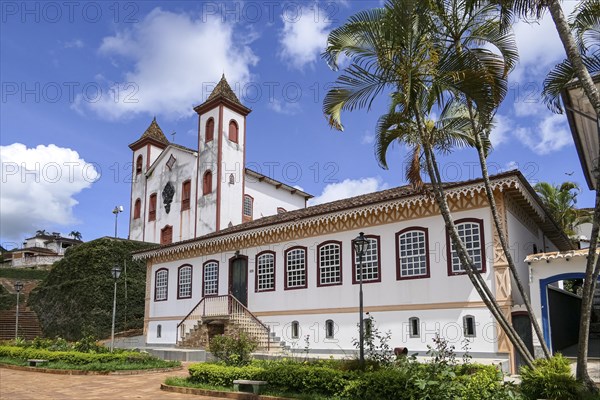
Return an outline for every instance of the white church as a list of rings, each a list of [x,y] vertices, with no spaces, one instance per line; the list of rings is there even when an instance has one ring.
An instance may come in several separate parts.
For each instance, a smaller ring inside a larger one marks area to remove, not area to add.
[[[520,361],[515,351],[473,288],[455,254],[433,197],[404,186],[310,207],[305,206],[311,195],[245,167],[246,129],[246,118],[251,111],[241,103],[223,77],[206,101],[193,109],[198,113],[198,149],[191,149],[169,142],[155,120],[137,141],[131,144],[133,169],[129,239],[157,243],[156,247],[134,253],[134,258],[147,261],[144,334],[147,345],[205,346],[212,335],[240,330],[253,334],[263,349],[274,351],[284,346],[301,351],[308,335],[311,354],[353,355],[356,350],[352,343],[358,336],[359,261],[351,242],[363,231],[369,242],[362,264],[365,312],[374,318],[380,332],[392,331],[390,346],[408,348],[410,353],[424,354],[437,332],[460,349],[462,340],[468,339],[473,357],[497,360],[513,372]],[[533,347],[530,320],[512,283],[493,223],[481,179],[448,185],[447,194],[459,232],[504,311],[525,340]],[[502,221],[524,282],[530,280],[530,266],[522,260],[531,253],[572,250],[572,244],[541,205],[532,187],[517,170],[492,177],[494,191]]]

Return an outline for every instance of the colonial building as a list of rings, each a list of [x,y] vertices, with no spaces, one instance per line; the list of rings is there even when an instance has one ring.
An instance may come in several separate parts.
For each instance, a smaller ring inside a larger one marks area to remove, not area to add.
[[[40,232],[34,236],[26,239],[23,243],[23,248],[19,249],[15,249],[4,253],[3,257],[8,261],[12,267],[45,266],[51,265],[56,262],[62,259],[67,249],[72,246],[83,242],[81,240],[62,237],[57,231],[50,234]]]
[[[432,195],[405,186],[305,208],[307,194],[244,168],[245,119],[250,110],[241,105],[223,78],[205,103],[195,108],[199,116],[198,152],[169,143],[154,120],[142,137],[132,145],[136,179],[132,187],[130,238],[164,243],[159,246],[135,253],[133,258],[147,260],[144,336],[148,345],[205,346],[211,335],[237,329],[252,333],[264,348],[287,346],[302,350],[306,336],[312,353],[352,355],[355,350],[353,340],[358,338],[358,293],[361,268],[363,278],[365,311],[375,319],[379,331],[391,331],[391,346],[408,347],[410,352],[425,353],[436,332],[451,341],[458,349],[467,338],[472,356],[497,360],[512,370],[518,362],[512,347],[473,288],[457,258]],[[522,337],[531,339],[529,316],[523,313],[520,296],[513,291],[507,263],[500,246],[481,179],[447,185],[447,195],[458,230],[472,257],[508,317],[518,320]],[[524,256],[541,251],[571,250],[572,245],[540,203],[533,189],[518,170],[493,176],[492,183],[503,226],[511,244],[523,280],[528,283],[529,269]],[[370,243],[361,263],[351,241],[363,231]]]

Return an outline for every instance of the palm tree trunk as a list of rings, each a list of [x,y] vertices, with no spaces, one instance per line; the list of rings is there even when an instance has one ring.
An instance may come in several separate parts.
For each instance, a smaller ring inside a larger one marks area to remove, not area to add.
[[[437,202],[453,243],[457,250],[457,253],[464,267],[471,282],[486,306],[499,324],[522,357],[526,364],[532,368],[533,358],[523,342],[514,329],[510,324],[500,309],[487,285],[477,270],[466,250],[453,222],[442,185],[434,155],[430,145],[425,141],[424,149],[428,171]]]
[[[587,367],[588,363],[589,334],[593,302],[593,298],[600,270],[600,260],[596,252],[598,241],[600,214],[600,173],[596,178],[596,195],[595,206],[591,236],[590,241],[590,249],[587,258],[582,297],[578,347],[576,374],[577,378],[585,383],[589,390],[594,391],[598,390],[589,375]]]
[[[600,176],[596,176],[596,193],[595,210],[593,219],[589,250],[587,259],[582,301],[576,376],[579,380],[583,381],[590,390],[597,390],[587,371],[587,356],[589,344],[589,331],[593,296],[600,268],[598,264],[596,252],[600,220]],[[580,53],[562,9],[559,0],[549,0],[548,8],[564,48],[582,88],[596,112],[597,118],[600,117],[600,94],[582,60]]]
[[[595,110],[597,115],[600,116],[600,93],[596,87],[590,74],[584,64],[576,42],[573,37],[567,20],[564,14],[559,0],[548,0],[548,8],[568,58],[573,66],[573,70],[579,81],[585,93]]]
[[[551,356],[541,329],[533,311],[529,297],[525,290],[517,270],[508,245],[505,232],[500,228],[502,227],[498,213],[496,203],[491,186],[486,159],[481,141],[481,137],[473,125],[475,139],[486,193],[492,214],[495,226],[507,263],[530,318],[532,325],[541,345],[544,354],[547,359]],[[472,109],[469,101],[469,111],[471,122],[474,125]]]

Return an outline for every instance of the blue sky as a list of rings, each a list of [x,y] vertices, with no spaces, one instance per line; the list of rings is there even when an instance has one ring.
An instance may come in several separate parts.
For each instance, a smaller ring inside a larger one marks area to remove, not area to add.
[[[11,249],[39,229],[62,232],[80,231],[85,241],[114,233],[114,205],[125,205],[125,212],[119,216],[119,237],[127,236],[130,191],[131,153],[128,146],[144,132],[154,116],[169,139],[194,149],[197,123],[192,107],[202,102],[224,72],[242,102],[254,111],[248,117],[247,140],[247,163],[251,168],[315,195],[317,203],[403,184],[404,149],[396,146],[388,155],[390,170],[379,168],[373,153],[373,132],[378,116],[386,110],[385,99],[376,102],[370,112],[364,111],[344,114],[345,133],[330,130],[322,113],[322,101],[328,85],[337,76],[320,57],[328,32],[359,10],[379,5],[376,1],[323,1],[317,2],[240,1],[214,2],[185,1],[181,2],[2,2],[0,45],[2,97],[0,105],[0,153],[2,169],[0,244]],[[522,60],[511,76],[509,94],[500,109],[492,137],[495,148],[489,159],[491,173],[518,167],[531,182],[572,180],[582,185],[579,206],[592,207],[593,196],[586,186],[565,117],[550,113],[539,100],[543,77],[565,54],[548,17],[538,25],[516,24],[514,28]],[[479,176],[474,150],[460,150],[443,159],[442,171],[448,180],[464,180]],[[567,0],[563,5],[568,13],[577,2]]]

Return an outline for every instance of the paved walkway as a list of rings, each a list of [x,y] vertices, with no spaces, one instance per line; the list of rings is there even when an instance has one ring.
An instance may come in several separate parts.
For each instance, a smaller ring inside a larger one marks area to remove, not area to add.
[[[63,375],[13,370],[0,367],[0,399],[5,400],[38,399],[42,400],[51,399],[101,399],[105,400],[120,399],[168,399],[207,400],[214,399],[210,397],[165,392],[160,390],[160,384],[164,382],[165,378],[171,376],[187,376],[187,368],[177,371],[131,375]]]

